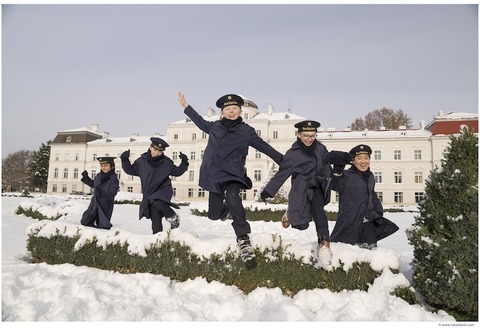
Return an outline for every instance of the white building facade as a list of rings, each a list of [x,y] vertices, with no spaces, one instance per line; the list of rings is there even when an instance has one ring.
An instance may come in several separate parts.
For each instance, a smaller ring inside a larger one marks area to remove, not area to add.
[[[450,141],[449,134],[433,132],[436,120],[449,123],[450,130],[457,125],[457,134],[465,123],[478,129],[478,115],[466,113],[449,113],[447,121],[443,115],[438,117],[428,125],[419,129],[409,129],[366,131],[349,131],[319,130],[317,139],[326,145],[327,149],[347,151],[360,143],[367,144],[372,148],[371,170],[376,179],[376,190],[384,205],[414,205],[424,195],[425,181],[433,168],[441,165],[441,161]],[[47,192],[64,194],[77,193],[90,193],[91,189],[80,181],[83,170],[87,170],[92,178],[100,171],[96,158],[102,156],[116,156],[116,171],[120,181],[120,191],[141,193],[140,178],[125,174],[121,168],[120,154],[130,148],[130,158],[132,162],[148,149],[151,136],[139,136],[135,134],[128,137],[111,138],[107,133],[98,133],[98,125],[93,124],[90,128],[60,131],[50,145],[51,149]],[[178,165],[180,161],[178,156],[181,151],[189,157],[189,169],[180,177],[172,178],[175,201],[183,202],[208,200],[208,192],[198,186],[199,171],[208,136],[187,118],[167,125],[166,135],[155,135],[170,143],[164,154],[169,157]],[[269,105],[266,113],[261,113],[253,102],[245,98],[245,104],[242,108],[242,116],[245,122],[252,126],[261,137],[281,153],[285,153],[296,139],[295,123],[307,119],[289,112],[275,113],[273,106]],[[253,188],[242,193],[242,197],[247,200],[254,200],[270,175],[278,166],[267,156],[251,148],[246,161],[247,172],[253,183]],[[208,114],[204,118],[211,121],[218,120],[221,116],[210,108]],[[288,179],[283,188],[288,192],[291,186]],[[338,202],[337,195],[333,191],[331,202]]]

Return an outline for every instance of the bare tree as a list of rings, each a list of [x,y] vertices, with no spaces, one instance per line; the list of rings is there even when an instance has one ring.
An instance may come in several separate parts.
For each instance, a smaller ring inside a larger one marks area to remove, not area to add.
[[[360,131],[367,129],[372,130],[377,130],[383,127],[387,129],[397,129],[401,126],[405,126],[407,128],[412,128],[411,118],[400,109],[396,111],[389,108],[384,107],[381,109],[377,109],[368,113],[364,119],[358,117],[351,125],[351,130]]]
[[[7,192],[12,191],[22,191],[26,188],[30,187],[28,168],[32,157],[33,153],[34,152],[26,150],[22,150],[14,153],[10,154],[4,159],[2,161],[2,190]]]

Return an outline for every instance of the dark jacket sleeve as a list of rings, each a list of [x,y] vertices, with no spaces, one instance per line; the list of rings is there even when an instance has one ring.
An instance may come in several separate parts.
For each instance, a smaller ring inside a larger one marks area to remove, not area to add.
[[[94,181],[88,176],[84,177],[82,177],[81,182],[85,183],[87,185],[92,188],[94,188]]]
[[[273,160],[274,160],[279,166],[282,161],[283,157],[283,155],[266,142],[261,138],[258,135],[252,127],[250,135],[250,141],[249,145],[268,156]]]
[[[200,115],[189,105],[189,106],[185,108],[184,113],[196,124],[199,129],[207,133],[209,133],[210,130],[214,124],[214,122],[207,121]]]
[[[294,159],[290,151],[287,151],[279,167],[279,169],[272,179],[271,179],[263,189],[271,195],[274,196],[280,188],[285,182],[292,174],[294,169]]]
[[[189,164],[188,160],[187,162],[182,161],[180,165],[178,166],[174,166],[171,172],[171,175],[176,177],[180,176],[184,173],[185,173],[188,168]]]
[[[139,175],[136,169],[135,170],[136,162],[133,163],[133,166],[128,158],[127,158],[121,160],[122,164],[122,168],[126,174],[137,176],[139,176]]]

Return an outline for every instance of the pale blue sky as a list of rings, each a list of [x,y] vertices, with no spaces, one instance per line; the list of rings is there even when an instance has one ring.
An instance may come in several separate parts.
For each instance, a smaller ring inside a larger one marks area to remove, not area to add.
[[[158,132],[164,134],[168,123],[186,118],[177,100],[178,90],[183,91],[188,101],[202,114],[215,105],[216,99],[227,93],[239,93],[252,100],[265,112],[270,102],[277,112],[286,112],[291,103],[293,113],[320,121],[323,127],[341,129],[373,110],[385,107],[404,110],[412,119],[415,128],[422,119],[428,124],[439,111],[478,112],[478,5],[355,5],[351,4],[267,5],[165,5],[44,5],[2,5],[2,157],[22,149],[37,150],[41,143],[54,138],[57,131],[99,124],[101,132],[108,131],[111,137],[129,136],[133,132],[147,137]]]

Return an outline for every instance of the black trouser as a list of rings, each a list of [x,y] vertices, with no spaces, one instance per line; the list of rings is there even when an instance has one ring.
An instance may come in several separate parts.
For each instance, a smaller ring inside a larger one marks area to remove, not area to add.
[[[212,220],[218,220],[224,206],[223,204],[224,200],[233,219],[232,225],[237,237],[251,233],[251,229],[249,224],[246,220],[246,212],[243,206],[241,197],[240,196],[240,190],[245,186],[235,181],[231,181],[220,184],[221,193],[209,192],[209,199],[208,218]]]
[[[313,195],[311,203],[311,215],[313,219],[315,226],[317,234],[318,240],[322,239],[329,240],[329,234],[328,219],[325,212],[324,207],[324,197],[322,191],[318,188],[313,188]],[[306,230],[309,226],[309,222],[304,224],[296,225],[292,225],[292,229],[293,228],[300,230]]]
[[[168,218],[173,217],[175,213],[168,204],[161,200],[155,200],[150,203],[150,212],[152,224],[152,228],[153,234],[163,231],[162,218],[164,217]]]

